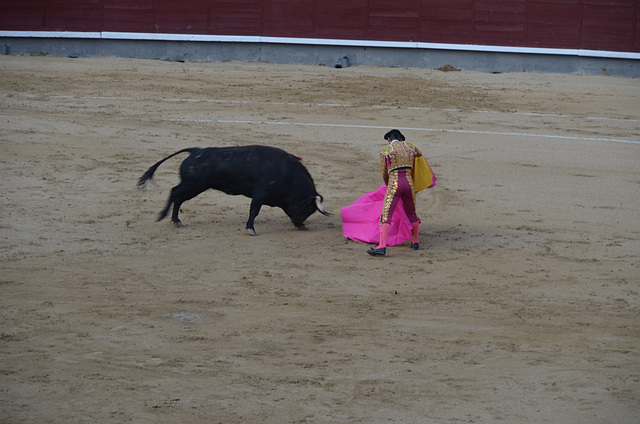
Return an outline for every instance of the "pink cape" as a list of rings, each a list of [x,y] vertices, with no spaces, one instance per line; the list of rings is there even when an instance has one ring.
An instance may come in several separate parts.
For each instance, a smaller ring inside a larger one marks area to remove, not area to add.
[[[383,183],[377,190],[367,193],[356,200],[352,205],[341,208],[341,216],[343,223],[343,233],[345,237],[359,242],[379,244],[380,229],[379,222],[381,214],[383,201],[386,191],[386,187]],[[400,200],[392,217],[391,227],[387,242],[389,246],[400,244],[412,238],[411,232],[412,226],[402,206]]]

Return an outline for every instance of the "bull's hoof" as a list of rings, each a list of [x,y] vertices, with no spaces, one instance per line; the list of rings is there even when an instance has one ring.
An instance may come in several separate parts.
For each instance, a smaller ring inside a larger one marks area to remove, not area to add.
[[[248,234],[252,236],[256,236],[257,234],[255,230],[251,228],[247,228],[247,230]]]
[[[174,225],[179,228],[184,226],[182,222],[181,221],[177,221],[173,223],[175,224]]]
[[[300,225],[296,227],[298,230],[306,231],[307,229],[306,225],[304,224]]]

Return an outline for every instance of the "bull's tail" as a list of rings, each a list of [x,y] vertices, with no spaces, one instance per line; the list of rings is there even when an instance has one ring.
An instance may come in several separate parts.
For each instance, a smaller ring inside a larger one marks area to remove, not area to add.
[[[167,160],[177,155],[185,152],[189,152],[191,154],[200,149],[201,148],[192,147],[194,148],[186,148],[176,152],[161,160],[149,168],[143,175],[139,180],[137,184],[139,188],[144,188],[147,182],[152,179],[155,172],[160,165]]]

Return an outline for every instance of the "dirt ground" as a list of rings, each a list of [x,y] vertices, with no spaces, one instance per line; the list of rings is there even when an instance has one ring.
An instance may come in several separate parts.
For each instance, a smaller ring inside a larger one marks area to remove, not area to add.
[[[482,423],[638,423],[640,401],[640,80],[613,77],[518,73],[506,74],[372,67],[335,68],[261,63],[185,63],[125,59],[0,56],[0,209],[0,421],[4,423]],[[250,200],[209,191],[182,206],[183,229],[155,219],[176,183],[182,155],[161,165],[150,190],[136,189],[137,179],[155,162],[184,147],[248,145],[275,145],[303,158],[332,217],[315,214],[307,221],[308,231],[296,231],[281,209],[265,207],[256,220],[256,238],[244,232]],[[367,256],[368,245],[343,238],[339,210],[381,184],[377,154],[384,145],[383,133],[397,127],[424,152],[439,179],[437,187],[418,194],[421,251],[413,252],[406,243],[389,249],[385,258]]]

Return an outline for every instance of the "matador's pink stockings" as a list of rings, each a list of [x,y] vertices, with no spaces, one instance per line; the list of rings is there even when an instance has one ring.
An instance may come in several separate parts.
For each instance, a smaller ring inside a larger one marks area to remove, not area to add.
[[[380,240],[379,245],[375,248],[377,249],[386,247],[387,243],[387,239],[391,228],[391,224],[389,223],[382,223],[380,227]]]
[[[391,228],[391,224],[385,223],[380,226],[380,241],[376,249],[383,248],[387,246],[387,239]],[[412,244],[416,244],[419,243],[419,227],[420,221],[412,222]]]
[[[412,223],[412,244],[416,244],[420,242],[418,240],[419,236],[419,226],[420,222],[418,221]]]

